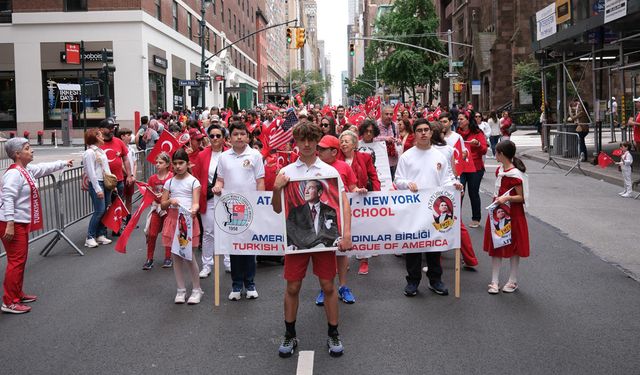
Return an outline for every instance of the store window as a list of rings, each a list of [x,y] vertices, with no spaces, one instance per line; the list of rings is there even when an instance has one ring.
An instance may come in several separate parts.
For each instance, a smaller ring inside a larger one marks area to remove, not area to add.
[[[81,84],[82,80],[80,70],[51,70],[47,71],[43,71],[43,99],[44,127],[48,129],[61,128],[61,114],[64,109],[69,108],[73,111],[74,126],[78,125],[83,112],[83,106],[81,95],[65,96],[60,97],[60,91],[57,84]],[[85,70],[86,81],[85,86],[85,101],[87,120],[88,126],[98,126],[100,121],[105,118],[105,81],[100,70]],[[109,100],[111,113],[112,115],[116,113],[114,106],[114,90],[113,77],[111,76],[109,80]]]
[[[166,96],[166,76],[162,74],[153,71],[149,71],[149,93],[150,105],[149,107],[151,112],[162,112],[166,110],[166,104],[165,100]]]
[[[185,94],[184,96],[185,87],[180,85],[179,83],[180,79],[176,78],[173,78],[173,109],[176,110],[184,110]]]
[[[5,129],[16,128],[16,108],[15,85],[15,72],[0,72],[0,128]]]
[[[87,11],[87,0],[64,0],[64,10],[67,11]]]

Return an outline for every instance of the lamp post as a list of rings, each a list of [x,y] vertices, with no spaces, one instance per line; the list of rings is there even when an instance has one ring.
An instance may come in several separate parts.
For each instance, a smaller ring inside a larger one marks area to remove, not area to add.
[[[210,4],[212,0],[201,0],[201,12],[200,29],[200,33],[199,37],[201,46],[201,59],[200,76],[203,77],[205,76],[205,70],[208,65],[205,58],[205,35],[206,21],[205,17],[206,11],[206,7]],[[200,107],[204,108],[206,103],[205,99],[206,85],[204,81],[199,81],[200,87]]]

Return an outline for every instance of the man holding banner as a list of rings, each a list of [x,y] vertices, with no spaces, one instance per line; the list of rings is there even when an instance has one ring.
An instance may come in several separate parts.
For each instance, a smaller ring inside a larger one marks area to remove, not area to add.
[[[318,278],[325,297],[324,306],[328,324],[328,340],[329,354],[334,357],[342,356],[344,349],[338,331],[338,298],[334,284],[337,263],[335,253],[331,251],[324,251],[289,255],[285,255],[284,276],[287,282],[284,301],[284,311],[286,332],[283,341],[279,348],[279,356],[283,358],[289,357],[293,354],[298,343],[295,326],[299,300],[299,294],[309,261],[313,258],[313,272]],[[293,136],[299,149],[299,159],[281,170],[275,181],[272,202],[273,209],[277,214],[281,213],[283,208],[282,191],[292,178],[316,177],[339,177],[338,171],[318,158],[316,152],[318,144],[323,134],[322,130],[315,124],[306,122],[297,124],[293,130]],[[338,178],[339,188],[343,197],[343,218],[342,237],[337,241],[338,249],[342,251],[351,249],[351,216],[350,207],[340,179]]]
[[[414,193],[421,189],[432,189],[452,185],[461,191],[462,185],[451,178],[447,169],[448,161],[440,152],[431,147],[431,131],[427,119],[418,119],[413,123],[416,142],[415,146],[400,156],[394,182],[399,190],[409,190]],[[407,284],[404,290],[404,294],[409,297],[416,296],[421,278],[422,258],[422,253],[408,253],[405,255],[407,274]],[[427,276],[429,280],[429,289],[440,295],[448,295],[448,290],[441,280],[442,272],[440,261],[441,252],[426,252],[426,258],[428,267]]]

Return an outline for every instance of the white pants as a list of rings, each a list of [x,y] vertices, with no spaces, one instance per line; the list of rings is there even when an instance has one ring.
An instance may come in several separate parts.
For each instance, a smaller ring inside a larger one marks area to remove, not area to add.
[[[202,266],[212,267],[214,263],[214,249],[215,243],[214,238],[215,214],[214,199],[210,199],[207,203],[207,207],[206,212],[201,214],[203,228],[202,253]],[[230,258],[228,254],[224,254],[224,266],[230,266]]]
[[[632,182],[631,173],[632,171],[630,166],[624,166],[624,164],[621,168],[623,177],[625,192],[626,193],[630,193],[633,191],[632,188]]]

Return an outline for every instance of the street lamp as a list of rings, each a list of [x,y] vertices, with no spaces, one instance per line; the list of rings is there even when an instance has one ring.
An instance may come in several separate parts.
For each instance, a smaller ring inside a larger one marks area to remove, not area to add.
[[[205,77],[205,70],[208,70],[208,64],[205,58],[205,35],[206,21],[205,17],[206,11],[207,6],[211,4],[213,0],[201,0],[201,8],[200,31],[199,39],[201,46],[201,62],[200,77]],[[203,108],[205,107],[205,97],[206,83],[199,80],[200,88],[200,107]]]

